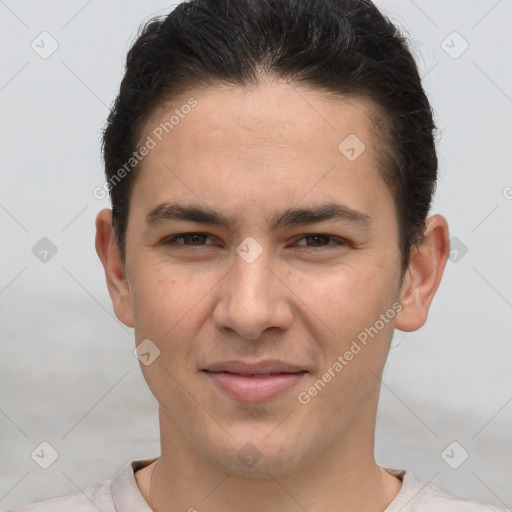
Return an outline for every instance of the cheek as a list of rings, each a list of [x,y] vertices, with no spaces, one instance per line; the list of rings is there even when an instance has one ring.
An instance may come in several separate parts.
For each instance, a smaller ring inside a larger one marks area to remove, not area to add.
[[[170,397],[185,403],[189,400],[179,383],[185,381],[193,359],[192,354],[197,347],[198,331],[204,323],[210,304],[205,296],[211,287],[205,279],[198,276],[190,276],[188,273],[160,265],[149,265],[140,271],[133,292],[135,299],[134,311],[135,325],[135,337],[138,343],[148,338],[158,347],[159,355],[151,365],[141,367],[145,379],[153,393],[160,403],[167,403]]]
[[[313,401],[316,405],[319,417],[329,418],[347,414],[347,411],[358,409],[359,405],[372,396],[379,384],[379,378],[386,359],[393,330],[395,311],[392,307],[395,301],[392,291],[396,285],[393,275],[388,266],[388,273],[378,272],[380,265],[375,265],[371,271],[363,272],[353,268],[334,274],[324,282],[319,282],[318,287],[308,298],[307,306],[317,313],[328,327],[317,334],[316,338],[324,357],[317,378],[321,379],[324,372],[329,372],[329,382]],[[388,322],[382,320],[381,314],[385,316]]]
[[[368,265],[350,265],[301,277],[296,283],[297,294],[310,311],[308,315],[315,314],[324,326],[327,335],[340,342],[346,341],[366,327],[373,324],[392,304],[394,298],[393,294],[396,284],[393,270],[383,262],[368,262]]]
[[[210,288],[209,281],[202,276],[190,275],[182,269],[173,268],[168,265],[146,263],[140,266],[132,292],[136,330],[139,334],[169,344],[178,331],[183,336],[183,330],[189,324],[191,319],[197,320],[203,305],[202,299]]]

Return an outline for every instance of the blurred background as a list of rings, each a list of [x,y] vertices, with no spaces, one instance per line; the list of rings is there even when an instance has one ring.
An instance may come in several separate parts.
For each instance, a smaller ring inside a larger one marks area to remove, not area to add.
[[[97,199],[92,191],[104,184],[100,147],[101,132],[122,77],[126,53],[143,21],[169,12],[176,3],[159,0],[47,0],[0,0],[0,106],[2,114],[0,125],[0,346],[0,509],[4,509],[76,491],[91,483],[111,477],[129,461],[159,456],[157,406],[144,381],[134,352],[133,330],[120,323],[114,316],[101,265],[94,248],[95,215],[109,204],[108,198]],[[396,332],[383,378],[376,437],[376,459],[381,466],[408,469],[420,480],[432,483],[453,494],[512,508],[512,205],[512,152],[510,120],[512,113],[512,0],[453,0],[447,3],[424,0],[380,0],[376,2],[409,37],[437,118],[440,179],[432,213],[443,213],[451,226],[452,254],[426,326],[414,333]],[[49,459],[37,458],[42,449]]]

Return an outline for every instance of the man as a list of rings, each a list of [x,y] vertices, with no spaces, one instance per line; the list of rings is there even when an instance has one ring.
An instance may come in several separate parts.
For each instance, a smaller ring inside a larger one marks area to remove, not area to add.
[[[374,437],[380,380],[395,328],[410,332],[423,326],[443,273],[449,251],[448,225],[441,215],[428,216],[437,175],[433,116],[407,45],[393,25],[368,0],[199,0],[179,5],[168,17],[148,23],[128,53],[126,73],[104,134],[106,176],[113,208],[98,213],[96,244],[117,318],[134,329],[143,374],[160,407],[161,457],[130,463],[112,479],[92,485],[82,492],[26,507],[20,511],[235,511],[358,511],[377,512],[488,511],[500,509],[482,503],[449,496],[434,486],[421,484],[409,471],[380,467],[374,460]]]

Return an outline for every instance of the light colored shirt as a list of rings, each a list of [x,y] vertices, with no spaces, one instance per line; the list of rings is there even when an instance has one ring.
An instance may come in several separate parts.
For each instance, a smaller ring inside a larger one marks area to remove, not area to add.
[[[34,504],[25,506],[8,512],[153,512],[141,494],[136,482],[134,472],[152,463],[155,459],[142,460],[133,461],[120,470],[113,478],[92,484],[85,488],[72,494],[47,500]],[[383,512],[512,512],[511,509],[499,508],[482,502],[460,498],[446,494],[434,485],[422,483],[415,478],[410,470],[384,469],[402,481],[401,489],[393,501]]]

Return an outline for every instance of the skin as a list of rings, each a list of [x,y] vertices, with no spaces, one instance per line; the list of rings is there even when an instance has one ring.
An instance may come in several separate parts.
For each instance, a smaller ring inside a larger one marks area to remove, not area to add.
[[[374,435],[381,376],[395,328],[407,331],[419,329],[425,322],[447,260],[449,243],[448,225],[441,215],[428,218],[423,242],[413,249],[410,264],[402,278],[395,206],[389,189],[378,172],[377,138],[371,128],[372,105],[363,99],[329,98],[321,92],[274,81],[250,88],[216,87],[193,92],[198,104],[146,157],[132,192],[127,232],[126,262],[124,266],[113,235],[111,210],[103,209],[96,218],[96,249],[105,269],[107,284],[117,319],[135,329],[136,344],[149,338],[161,352],[151,365],[140,365],[145,378],[160,407],[161,457],[135,474],[141,493],[154,510],[247,511],[383,511],[398,493],[402,482],[377,465],[374,456]],[[200,369],[211,363],[233,359],[255,362],[273,358],[302,365],[308,372],[296,387],[265,403],[250,403],[234,400],[221,393]],[[267,218],[288,208],[317,206],[334,200],[372,217],[369,227],[334,221],[269,229]],[[238,224],[228,228],[187,221],[168,221],[148,230],[143,217],[155,206],[166,201],[198,204],[234,217]],[[297,394],[310,388],[364,330],[376,322],[394,304],[401,304],[401,310],[306,406],[298,402]],[[367,148],[355,161],[348,160],[337,148],[349,134],[356,134]],[[259,258],[248,264],[235,250],[248,235],[263,248]],[[236,454],[249,442],[263,455],[256,464],[248,468]],[[162,108],[150,118],[144,138],[171,114]],[[207,234],[198,240],[179,238],[166,244],[173,236],[185,233]],[[173,109],[185,103],[188,96],[171,104]]]

